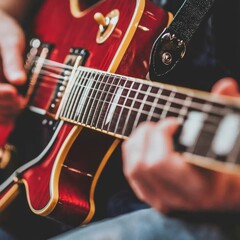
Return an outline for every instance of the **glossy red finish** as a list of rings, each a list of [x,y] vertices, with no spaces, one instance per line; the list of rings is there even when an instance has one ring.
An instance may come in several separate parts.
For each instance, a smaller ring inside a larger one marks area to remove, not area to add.
[[[75,225],[83,222],[89,212],[89,208],[90,190],[93,178],[105,154],[113,142],[114,138],[110,136],[101,134],[101,133],[85,129],[76,140],[72,146],[64,163],[65,167],[62,168],[59,184],[59,203],[54,211],[50,216],[68,224]],[[92,177],[86,175],[86,173],[92,175]]]
[[[107,70],[111,63],[130,23],[135,8],[136,0],[108,0],[102,1],[91,8],[87,10],[86,14],[79,18],[72,17],[69,6],[69,0],[46,0],[43,5],[36,20],[35,27],[37,36],[44,42],[54,43],[54,48],[50,57],[51,59],[59,62],[63,62],[71,47],[86,48],[90,54],[85,65],[96,69]],[[62,168],[59,183],[59,197],[57,206],[50,215],[52,217],[62,221],[73,225],[80,224],[86,217],[89,211],[89,197],[92,178],[83,173],[88,173],[94,176],[104,155],[115,138],[103,134],[94,132],[86,129],[80,135],[71,148],[69,152]],[[146,6],[139,25],[133,38],[117,70],[119,74],[142,78],[145,78],[148,71],[148,65],[151,47],[156,38],[167,24],[168,18],[168,14],[151,3],[146,0]],[[58,152],[63,142],[72,128],[72,125],[66,123],[63,126],[56,140],[47,156],[45,156],[39,164],[28,170],[22,175],[27,184],[30,202],[34,209],[40,210],[46,206],[50,199],[49,182],[54,162]],[[93,17],[96,12],[100,12],[105,15],[114,9],[120,10],[120,18],[115,31],[104,44],[97,44],[95,39],[98,30],[98,26]],[[47,110],[56,82],[52,82],[50,87],[48,79],[43,79],[37,90],[33,99],[32,105]]]
[[[106,0],[99,3],[80,18],[75,18],[70,14],[69,0],[63,0],[56,4],[56,0],[46,0],[41,10],[37,19],[35,27],[37,36],[44,42],[53,43],[54,47],[50,58],[59,62],[63,62],[71,47],[76,47],[85,48],[91,53],[85,65],[96,69],[107,70],[113,59],[130,23],[135,8],[136,0]],[[151,47],[156,38],[166,25],[168,20],[168,14],[146,0],[146,7],[139,25],[142,26],[137,31],[117,71],[120,74],[142,78],[145,78],[148,71],[148,65]],[[120,18],[115,31],[106,42],[100,45],[96,43],[96,36],[98,29],[98,25],[94,19],[94,14],[99,11],[105,15],[114,9],[120,10]],[[52,96],[51,91],[54,87],[54,82],[49,83],[49,79],[43,79],[43,84],[38,89],[35,95],[33,103],[34,106],[47,109],[46,103],[50,102]]]
[[[71,130],[73,126],[69,124],[64,124],[61,128],[55,143],[50,151],[42,163],[33,167],[28,170],[23,174],[22,178],[26,181],[29,193],[29,199],[33,208],[36,210],[40,210],[45,207],[48,203],[50,199],[50,190],[49,183],[52,170],[55,160],[61,146]]]

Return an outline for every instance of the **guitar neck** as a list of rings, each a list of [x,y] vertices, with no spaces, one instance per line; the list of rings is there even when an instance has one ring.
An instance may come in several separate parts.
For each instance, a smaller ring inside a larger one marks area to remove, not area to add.
[[[149,81],[142,80],[90,69],[83,67],[79,67],[75,72],[67,88],[64,96],[60,113],[60,118],[66,121],[76,124],[94,129],[117,137],[123,139],[127,138],[134,128],[136,128],[140,122],[147,121],[157,121],[171,116],[178,118],[182,125],[178,140],[178,146],[181,151],[196,155],[215,159],[220,161],[235,162],[239,159],[240,127],[240,107],[233,101],[204,93]]]

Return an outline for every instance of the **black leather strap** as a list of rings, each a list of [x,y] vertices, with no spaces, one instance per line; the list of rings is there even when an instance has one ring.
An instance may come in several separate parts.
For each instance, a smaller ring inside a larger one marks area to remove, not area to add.
[[[150,79],[155,80],[159,80],[161,76],[168,72],[184,57],[186,50],[187,45],[198,28],[203,21],[206,17],[213,5],[216,0],[185,0],[183,4],[179,10],[176,14],[172,22],[169,27],[165,29],[157,39],[154,44],[152,50],[150,60]]]

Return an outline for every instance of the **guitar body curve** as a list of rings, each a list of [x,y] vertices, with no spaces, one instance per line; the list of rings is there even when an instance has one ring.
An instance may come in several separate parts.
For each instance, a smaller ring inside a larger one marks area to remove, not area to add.
[[[37,36],[42,42],[53,43],[53,49],[49,58],[54,61],[63,63],[71,48],[77,47],[87,49],[89,54],[84,66],[106,71],[139,78],[146,78],[151,48],[157,37],[168,24],[168,13],[145,0],[109,0],[101,1],[83,12],[78,18],[71,13],[69,0],[63,0],[59,2],[55,0],[47,0],[43,4],[36,19],[34,28]],[[12,176],[3,184],[4,188],[0,188],[0,209],[4,208],[8,199],[15,194],[18,188],[16,186],[19,182],[23,182],[26,188],[27,198],[32,211],[38,214],[51,217],[71,225],[90,222],[95,212],[95,190],[102,171],[114,152],[118,147],[120,140],[108,135],[59,120],[50,142],[41,153],[20,168],[20,174],[17,180]],[[100,44],[95,41],[99,26],[93,18],[96,11],[106,15],[116,8],[120,13],[117,25],[110,37]],[[32,100],[31,104],[36,108],[47,110],[51,101],[51,99],[56,84],[46,89],[46,84],[39,85]]]

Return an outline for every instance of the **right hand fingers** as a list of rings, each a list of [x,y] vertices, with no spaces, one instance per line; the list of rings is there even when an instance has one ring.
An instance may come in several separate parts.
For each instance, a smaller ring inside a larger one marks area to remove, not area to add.
[[[1,34],[0,43],[0,47],[3,69],[3,73],[7,80],[13,84],[19,85],[24,83],[26,79],[26,74],[24,68],[23,56],[23,52],[25,47],[25,39],[24,34],[21,28],[16,21],[3,12],[0,12],[0,36]]]
[[[0,122],[1,124],[5,124],[8,122],[12,122],[21,109],[21,106],[22,98],[18,93],[15,87],[9,84],[2,84],[4,83],[0,84]]]

